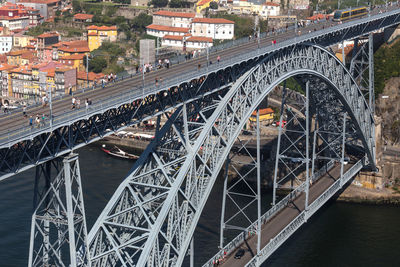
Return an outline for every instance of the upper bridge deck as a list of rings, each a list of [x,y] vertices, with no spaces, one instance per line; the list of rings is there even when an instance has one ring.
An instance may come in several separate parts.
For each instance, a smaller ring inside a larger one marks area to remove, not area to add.
[[[51,126],[48,120],[45,126],[31,128],[28,124],[28,120],[22,116],[22,111],[2,116],[0,120],[0,180],[10,176],[15,173],[45,161],[64,154],[104,137],[115,131],[136,123],[147,117],[137,118],[133,117],[127,122],[104,127],[97,135],[90,136],[81,142],[74,142],[76,137],[70,126],[74,125],[74,129],[85,126],[85,122],[108,111],[116,109],[126,104],[140,103],[143,98],[182,84],[230,67],[296,44],[309,42],[318,44],[322,46],[329,46],[344,40],[353,39],[384,28],[400,24],[400,8],[396,5],[383,9],[376,9],[365,17],[340,24],[336,22],[328,21],[310,25],[304,28],[292,29],[281,33],[236,45],[210,53],[209,58],[214,64],[207,67],[207,57],[203,56],[173,65],[168,69],[163,69],[145,74],[144,79],[139,75],[121,80],[104,88],[98,88],[82,91],[75,94],[83,103],[85,98],[89,98],[94,102],[89,110],[85,110],[84,103],[80,109],[71,110],[71,96],[65,96],[53,101],[52,110],[53,120]],[[49,142],[53,132],[64,127],[70,128],[62,133],[60,139],[65,145],[47,153],[45,147]],[[45,107],[32,107],[27,110],[28,115],[45,114],[49,117],[49,106]],[[27,145],[22,142],[31,142],[33,139],[36,143],[36,151],[32,155],[25,153]],[[13,151],[14,155],[24,152],[26,156],[17,157],[13,155],[13,163],[9,163]],[[164,80],[159,84],[155,85],[155,78]],[[221,56],[221,61],[217,64],[217,56]],[[159,113],[166,111],[162,109]]]

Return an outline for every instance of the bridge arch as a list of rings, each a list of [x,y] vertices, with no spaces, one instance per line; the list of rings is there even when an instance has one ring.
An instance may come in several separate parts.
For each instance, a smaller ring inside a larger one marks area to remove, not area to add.
[[[179,108],[159,132],[155,140],[141,157],[135,165],[132,172],[119,187],[96,222],[89,235],[90,250],[93,266],[101,266],[106,263],[121,265],[134,263],[138,266],[170,266],[181,265],[200,216],[218,174],[234,142],[251,114],[272,89],[288,78],[303,75],[310,75],[324,81],[336,94],[350,116],[372,166],[374,165],[373,120],[370,110],[359,88],[341,62],[332,54],[325,49],[314,45],[302,45],[284,49],[262,58],[240,78],[222,98],[210,102],[211,112],[200,112],[194,116],[203,118],[203,122],[195,126],[187,126],[194,113],[189,107]]]

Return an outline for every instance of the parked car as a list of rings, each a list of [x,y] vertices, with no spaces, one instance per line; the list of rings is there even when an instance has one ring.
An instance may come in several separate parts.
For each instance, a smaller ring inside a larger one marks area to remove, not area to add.
[[[235,259],[240,259],[245,254],[245,250],[243,249],[239,249],[234,256]]]

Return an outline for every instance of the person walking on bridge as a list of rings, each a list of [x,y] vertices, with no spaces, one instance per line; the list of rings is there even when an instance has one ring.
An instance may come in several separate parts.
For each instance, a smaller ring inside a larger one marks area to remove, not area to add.
[[[220,55],[218,55],[217,58],[218,65],[220,62],[220,58],[221,60]]]

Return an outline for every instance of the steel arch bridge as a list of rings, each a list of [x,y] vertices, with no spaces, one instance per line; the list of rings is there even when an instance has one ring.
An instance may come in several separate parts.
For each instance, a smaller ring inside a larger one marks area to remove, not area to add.
[[[131,173],[118,188],[88,235],[90,256],[93,266],[180,266],[184,259],[201,213],[216,179],[235,141],[247,120],[265,97],[284,80],[294,77],[307,86],[307,102],[312,105],[323,103],[319,108],[327,113],[331,112],[339,106],[339,114],[346,114],[353,129],[369,160],[370,167],[374,168],[374,123],[371,111],[359,87],[343,64],[331,53],[322,47],[314,45],[299,45],[278,51],[265,57],[260,57],[248,69],[230,88],[208,96],[200,101],[188,103],[177,109],[164,126],[158,131],[155,139],[138,160]],[[334,123],[340,128],[350,127],[343,124],[339,115]],[[328,92],[336,97],[336,101],[323,101]],[[311,120],[310,113],[305,120]]]

